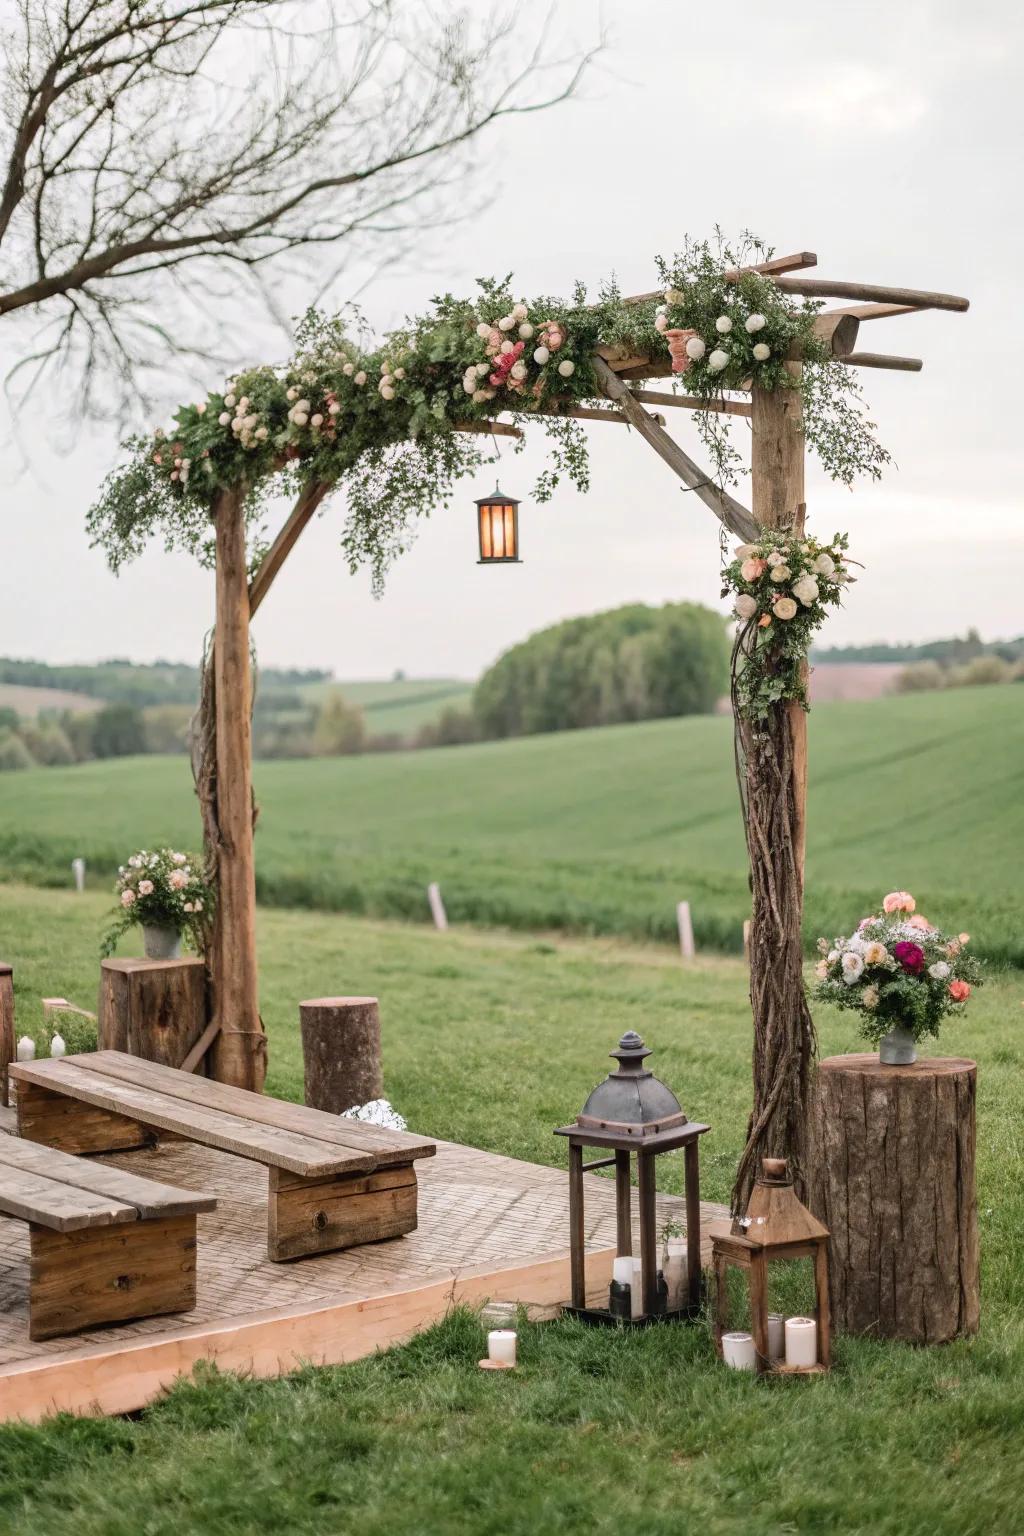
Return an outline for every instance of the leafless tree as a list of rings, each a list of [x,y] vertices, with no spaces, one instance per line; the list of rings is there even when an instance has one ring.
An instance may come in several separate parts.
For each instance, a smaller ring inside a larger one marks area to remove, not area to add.
[[[278,314],[277,296],[298,267],[321,293],[342,273],[367,260],[369,245],[393,249],[452,211],[453,192],[464,170],[469,141],[500,117],[542,109],[571,95],[591,54],[571,49],[559,55],[543,29],[527,41],[511,18],[434,9],[418,0],[18,0],[7,17],[5,106],[7,160],[0,197],[0,316],[7,322],[7,390],[20,400],[54,369],[69,373],[84,412],[125,416],[147,403],[148,388],[173,354],[219,355],[223,318],[260,294],[260,313]],[[11,326],[23,320],[19,347]]]

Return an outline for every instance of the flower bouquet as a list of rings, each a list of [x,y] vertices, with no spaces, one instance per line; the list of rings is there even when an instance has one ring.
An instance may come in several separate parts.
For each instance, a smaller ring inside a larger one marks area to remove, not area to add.
[[[101,955],[112,954],[120,937],[134,925],[142,925],[146,958],[176,958],[180,953],[181,936],[186,933],[197,952],[203,952],[213,903],[211,889],[200,872],[200,862],[193,855],[165,848],[154,852],[141,850],[131,855],[126,864],[119,868],[116,889],[120,907],[102,942]]]
[[[852,936],[818,941],[817,996],[839,1007],[859,1011],[862,1035],[879,1046],[879,1059],[886,1064],[907,1065],[916,1060],[916,1042],[928,1034],[937,1035],[944,1016],[961,1012],[974,988],[982,983],[980,963],[968,953],[969,934],[943,934],[916,910],[916,900],[906,891],[895,891],[884,897],[882,915],[864,918]]]

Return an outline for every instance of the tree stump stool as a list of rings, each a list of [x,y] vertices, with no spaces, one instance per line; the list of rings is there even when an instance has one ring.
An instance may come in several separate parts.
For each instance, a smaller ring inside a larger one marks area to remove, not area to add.
[[[381,1035],[378,1000],[371,997],[328,997],[299,1002],[304,1066],[304,1095],[306,1105],[336,1114],[354,1106],[370,1102],[382,1096]]]
[[[979,1249],[975,1181],[976,1063],[960,1058],[924,1058],[909,1066],[883,1066],[874,1053],[832,1057],[820,1062],[815,1109],[816,1154],[812,1162],[812,1205],[831,1231],[830,1289],[833,1324],[838,1330],[931,1344],[978,1331],[980,1310]]]
[[[98,1044],[100,1050],[116,1050],[169,1067],[180,1067],[205,1030],[207,1021],[205,964],[198,956],[167,960],[137,958],[102,960],[98,1005]]]

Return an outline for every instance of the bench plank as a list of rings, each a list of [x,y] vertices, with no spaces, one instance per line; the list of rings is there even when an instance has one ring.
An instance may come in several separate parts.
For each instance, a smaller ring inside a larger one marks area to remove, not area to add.
[[[140,1219],[189,1214],[214,1210],[217,1203],[215,1197],[177,1188],[109,1165],[92,1162],[32,1141],[6,1135],[0,1137],[0,1176],[6,1175],[8,1169],[43,1177],[64,1185],[134,1207]],[[15,1179],[15,1187],[22,1188],[22,1179]]]
[[[112,1050],[65,1058],[121,1081],[149,1087],[196,1105],[243,1116],[260,1124],[306,1136],[328,1144],[373,1154],[376,1167],[404,1164],[436,1153],[436,1143],[428,1138],[346,1120],[323,1111],[244,1090]]]
[[[333,1173],[369,1171],[378,1165],[373,1153],[347,1149],[199,1105],[82,1067],[88,1055],[14,1064],[12,1068],[17,1081],[27,1081],[45,1089],[162,1130],[178,1133],[191,1140],[306,1177]]]
[[[0,1213],[47,1227],[58,1232],[64,1233],[83,1229],[138,1221],[138,1212],[134,1206],[109,1196],[75,1188],[39,1174],[4,1165],[0,1169]]]

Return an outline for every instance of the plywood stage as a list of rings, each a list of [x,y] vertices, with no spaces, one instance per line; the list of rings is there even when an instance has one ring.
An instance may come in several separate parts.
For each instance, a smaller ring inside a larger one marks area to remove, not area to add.
[[[0,1217],[0,1418],[38,1419],[55,1410],[116,1413],[139,1409],[200,1360],[214,1360],[223,1368],[264,1376],[283,1374],[305,1361],[338,1364],[397,1342],[443,1316],[453,1302],[479,1303],[490,1297],[521,1301],[543,1313],[569,1299],[567,1175],[562,1171],[440,1141],[436,1158],[420,1161],[419,1227],[407,1237],[280,1265],[266,1259],[266,1169],[254,1163],[185,1142],[168,1140],[153,1148],[110,1154],[103,1160],[176,1186],[214,1193],[218,1211],[199,1217],[198,1304],[194,1312],[85,1331],[80,1335],[33,1343],[28,1340],[28,1226]],[[608,1284],[615,1239],[614,1185],[609,1179],[587,1175],[588,1286],[597,1294]],[[659,1197],[659,1220],[686,1217],[681,1198]],[[717,1205],[701,1205],[703,1255],[708,1224],[726,1213]]]

